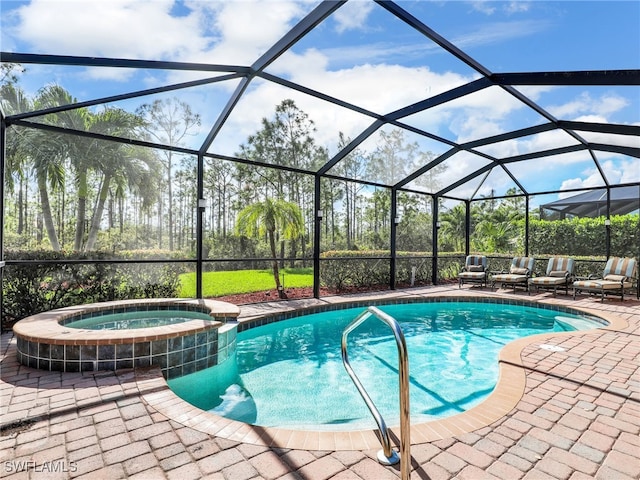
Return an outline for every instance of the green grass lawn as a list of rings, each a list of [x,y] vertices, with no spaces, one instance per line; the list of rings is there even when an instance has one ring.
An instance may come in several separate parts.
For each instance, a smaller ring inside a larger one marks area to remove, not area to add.
[[[251,270],[208,272],[203,272],[203,297],[208,298],[236,294],[270,290],[276,289],[272,271],[267,269],[265,270]],[[311,287],[313,283],[313,268],[298,268],[296,269],[280,269],[281,281],[285,288],[304,287]],[[196,291],[195,272],[180,275],[180,297],[195,297]]]

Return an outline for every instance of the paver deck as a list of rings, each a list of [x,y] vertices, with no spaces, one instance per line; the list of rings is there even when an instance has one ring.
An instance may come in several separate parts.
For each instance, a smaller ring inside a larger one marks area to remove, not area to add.
[[[399,478],[399,466],[384,467],[375,460],[378,447],[351,450],[313,438],[279,439],[250,438],[250,429],[242,430],[243,426],[221,426],[219,434],[210,434],[193,419],[193,412],[181,416],[177,411],[184,404],[166,393],[166,386],[156,373],[135,371],[68,373],[35,370],[16,363],[14,336],[5,332],[1,343],[0,422],[0,477],[10,479],[88,478],[92,480],[125,478],[144,479],[223,479],[382,480]],[[640,303],[634,298],[604,300],[586,296],[574,299],[542,293],[521,298],[598,311],[617,319],[621,328],[585,332],[572,336],[546,336],[543,343],[560,349],[541,349],[541,342],[533,340],[520,350],[518,366],[525,374],[524,393],[508,413],[480,428],[431,440],[412,437],[412,479],[608,479],[640,479]],[[475,288],[441,286],[381,293],[375,296],[426,295],[494,295],[512,298],[521,296],[507,291],[493,293]],[[345,300],[336,296],[322,299],[243,306],[241,316],[251,316],[310,304]],[[345,434],[344,442],[351,441],[360,434]],[[245,441],[230,440],[241,433]],[[286,448],[287,442],[305,447]]]

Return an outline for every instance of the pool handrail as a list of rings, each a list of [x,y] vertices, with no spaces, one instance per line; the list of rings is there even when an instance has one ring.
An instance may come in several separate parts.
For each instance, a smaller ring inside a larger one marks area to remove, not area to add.
[[[342,357],[344,366],[377,423],[380,433],[383,450],[378,453],[378,459],[381,463],[391,465],[400,462],[401,480],[408,480],[410,475],[410,421],[408,355],[404,335],[398,322],[391,316],[373,306],[370,306],[358,316],[345,328],[342,335],[341,346]],[[392,329],[398,349],[399,390],[400,410],[400,455],[392,450],[388,428],[380,413],[352,368],[348,358],[347,339],[349,334],[372,315],[376,317]]]

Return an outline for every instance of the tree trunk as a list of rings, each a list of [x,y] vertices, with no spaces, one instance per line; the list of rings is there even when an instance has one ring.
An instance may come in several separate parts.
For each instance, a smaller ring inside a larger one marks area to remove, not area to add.
[[[280,268],[284,269],[285,267],[285,242],[284,240],[280,240]]]
[[[163,213],[162,215],[163,209],[163,195],[159,195],[158,204],[158,248],[162,250],[163,238],[163,219],[162,221]]]
[[[172,156],[170,151],[169,155],[167,167],[168,205],[167,204],[168,220],[168,240],[169,250],[172,251],[174,250],[174,226],[173,211],[172,176]]]
[[[23,203],[23,180],[21,175],[20,179],[20,183],[18,193],[17,205],[18,215],[18,219],[17,234],[22,235],[24,231],[24,226]]]
[[[345,214],[345,232],[346,246],[347,250],[351,250],[351,206],[350,191],[349,187],[347,183],[345,183],[345,205],[346,209]]]
[[[107,205],[108,219],[108,229],[111,230],[115,228],[117,215],[116,210],[116,203],[113,197],[110,197]]]
[[[28,209],[29,203],[29,183],[25,181],[24,190],[24,234],[25,232],[28,236],[29,234],[29,213]]]
[[[119,233],[122,234],[124,230],[124,200],[121,196],[119,199],[118,197],[118,211]],[[137,234],[137,218],[136,220],[136,236]]]
[[[279,271],[277,255],[276,248],[275,233],[273,230],[269,230],[268,233],[269,242],[272,256],[272,267],[277,291],[280,299],[286,299],[287,297],[285,292],[281,285],[279,275]]]
[[[86,206],[87,194],[87,186],[86,171],[81,171],[78,175],[78,208],[76,220],[76,229],[74,243],[74,251],[81,251],[85,229]]]
[[[98,200],[91,223],[87,242],[84,251],[90,251],[94,250],[96,242],[104,207],[108,194],[110,179],[110,175],[106,174],[101,187]]]
[[[46,185],[46,179],[43,174],[38,174],[38,185],[40,193],[41,205],[44,223],[51,246],[54,251],[59,251],[61,250],[54,225],[48,193]]]
[[[296,238],[291,240],[290,248],[290,252],[291,258],[289,264],[290,262],[290,268],[295,268],[295,261],[297,254],[297,242]]]

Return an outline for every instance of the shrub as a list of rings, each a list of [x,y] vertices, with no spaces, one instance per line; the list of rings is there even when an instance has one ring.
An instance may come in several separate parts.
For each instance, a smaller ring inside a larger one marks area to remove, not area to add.
[[[179,273],[183,267],[179,264],[143,263],[131,264],[109,263],[104,261],[117,259],[113,254],[91,253],[91,260],[99,260],[94,263],[80,263],[79,260],[88,260],[85,254],[45,251],[14,251],[5,251],[5,258],[9,261],[18,259],[27,263],[5,266],[3,275],[3,328],[20,319],[41,312],[68,306],[106,301],[139,298],[177,297],[179,282]]]
[[[342,291],[349,287],[369,287],[375,285],[388,284],[390,276],[389,259],[390,252],[373,250],[365,251],[331,251],[321,254],[321,261],[320,280],[322,285],[338,291]]]
[[[390,281],[390,250],[349,251],[329,251],[322,254],[320,278],[322,285],[337,291],[341,291],[351,288],[361,289],[377,285],[388,285]],[[430,284],[432,279],[432,252],[397,252],[396,259],[396,280],[398,284],[407,284],[421,285]],[[441,278],[446,280],[455,277],[460,267],[460,263],[464,261],[464,255],[458,253],[448,254],[439,256],[438,268]]]
[[[544,253],[551,252],[556,255],[581,256],[606,256],[606,229],[603,216],[596,218],[577,218],[554,221],[531,219],[529,229],[529,239],[530,251],[537,255]],[[637,215],[611,216],[611,252],[612,256],[631,257],[637,256],[640,249],[640,219]]]

